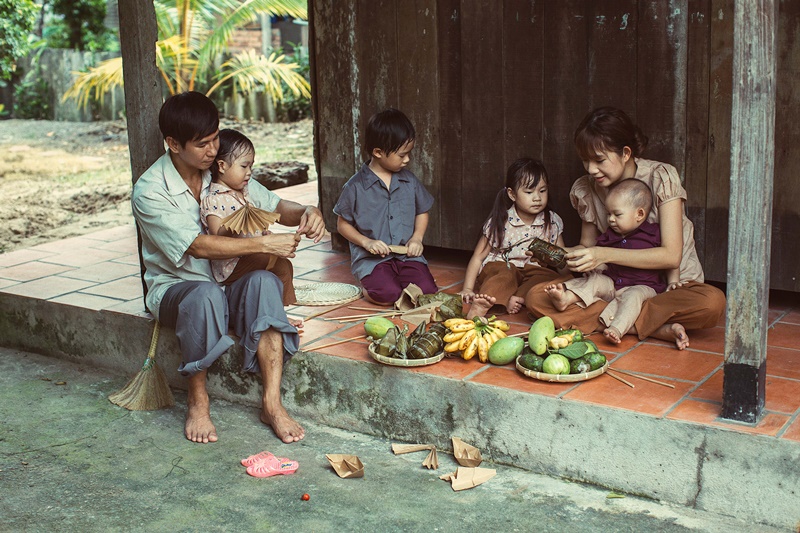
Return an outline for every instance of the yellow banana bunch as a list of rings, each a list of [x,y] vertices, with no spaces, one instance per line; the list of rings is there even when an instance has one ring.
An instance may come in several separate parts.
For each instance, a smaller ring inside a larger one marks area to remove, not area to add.
[[[460,351],[463,359],[467,360],[471,359],[477,354],[480,361],[484,363],[488,362],[488,352],[492,344],[507,336],[506,332],[511,328],[505,320],[498,320],[493,316],[489,318],[483,317],[477,317],[473,319],[459,318],[454,318],[444,321],[444,325],[449,329],[448,333],[442,338],[445,342],[445,352],[450,353]]]

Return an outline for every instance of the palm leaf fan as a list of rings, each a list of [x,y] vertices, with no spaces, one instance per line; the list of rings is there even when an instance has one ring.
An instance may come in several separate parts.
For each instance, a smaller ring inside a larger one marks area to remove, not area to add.
[[[242,208],[237,210],[232,214],[222,219],[221,226],[236,234],[248,234],[259,233],[267,230],[270,225],[280,220],[280,214],[263,210],[255,207],[248,203]]]

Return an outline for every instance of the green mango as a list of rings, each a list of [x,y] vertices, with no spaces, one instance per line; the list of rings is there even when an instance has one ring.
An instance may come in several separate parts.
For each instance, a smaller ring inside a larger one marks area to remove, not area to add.
[[[394,328],[395,324],[390,320],[384,317],[370,317],[364,322],[364,327],[366,334],[376,340],[382,339],[388,331]]]
[[[523,349],[524,345],[523,339],[516,337],[506,337],[500,339],[491,345],[488,352],[488,358],[491,363],[497,365],[505,365],[516,359]]]
[[[530,328],[528,338],[528,343],[532,351],[537,355],[542,355],[546,353],[549,341],[554,337],[555,331],[555,327],[552,318],[544,316],[535,321]]]

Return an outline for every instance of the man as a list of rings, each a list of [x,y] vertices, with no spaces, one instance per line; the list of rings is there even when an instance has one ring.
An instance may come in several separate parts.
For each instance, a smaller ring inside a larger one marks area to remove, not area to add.
[[[280,398],[280,383],[284,362],[298,350],[299,338],[296,328],[290,324],[282,304],[282,284],[273,273],[266,271],[250,272],[223,290],[214,280],[209,260],[232,258],[262,252],[293,258],[302,234],[319,243],[326,229],[318,208],[282,200],[258,183],[250,183],[250,194],[280,213],[282,225],[299,226],[295,234],[277,234],[241,239],[203,234],[200,221],[199,206],[201,193],[210,182],[210,166],[214,163],[218,147],[219,115],[214,103],[201,93],[188,92],[172,96],[165,101],[159,114],[159,126],[168,148],[167,152],[146,171],[134,185],[132,197],[133,213],[141,232],[148,309],[163,324],[175,328],[183,359],[178,371],[188,377],[188,407],[185,426],[185,438],[198,443],[216,442],[218,438],[210,413],[206,383],[208,367],[234,344],[227,333],[230,326],[240,339],[244,354],[244,370],[261,374],[263,385],[261,420],[285,443],[296,442],[304,437],[304,428],[285,411]]]

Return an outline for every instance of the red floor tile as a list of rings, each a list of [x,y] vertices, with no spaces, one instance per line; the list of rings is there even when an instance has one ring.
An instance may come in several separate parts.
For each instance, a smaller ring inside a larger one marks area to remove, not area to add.
[[[596,344],[601,353],[605,353],[609,352],[614,353],[623,353],[628,351],[640,342],[635,335],[624,335],[620,344],[615,344],[606,338],[603,334],[598,332],[590,335],[587,337]]]
[[[342,327],[342,324],[315,319],[304,321],[303,332],[300,338],[302,349],[308,351],[306,345],[322,344],[338,340],[338,338],[319,340],[322,337],[329,335]]]
[[[798,417],[786,430],[781,437],[783,438],[800,442],[800,417]]]
[[[554,397],[560,396],[565,392],[575,387],[574,383],[560,383],[540,381],[526,376],[510,366],[504,367],[488,366],[486,369],[468,380],[469,382],[480,383],[528,393],[537,394]]]
[[[442,290],[446,288],[448,292],[458,292],[457,290],[453,290],[451,287],[455,284],[463,281],[465,273],[465,269],[448,267],[443,267],[432,265],[430,269],[438,287]]]
[[[768,346],[775,346],[787,348],[797,348],[797,341],[800,336],[800,325],[778,322],[774,327],[769,329],[767,335],[767,342]]]
[[[643,343],[614,362],[614,367],[645,374],[699,382],[718,368],[723,363],[723,356],[687,350],[680,351],[675,348],[656,344]]]
[[[767,347],[767,366],[766,370],[768,375],[771,375],[800,380],[800,350],[774,347]]]
[[[293,265],[307,269],[316,270],[343,263],[346,263],[349,270],[349,257],[343,254],[306,249],[298,252],[295,258],[292,259]]]
[[[787,379],[771,376],[767,376],[766,383],[766,397],[765,408],[770,411],[781,413],[792,414],[800,409],[800,381]]]
[[[349,262],[344,262],[339,264],[322,269],[306,273],[295,277],[299,280],[329,282],[336,282],[354,284],[358,284],[351,272]]]
[[[632,376],[616,374],[633,384],[633,388],[607,375],[603,375],[580,384],[580,386],[566,394],[563,399],[582,401],[589,403],[624,409],[657,416],[662,416],[686,395],[691,388],[693,384],[662,379],[659,380],[675,385],[675,389],[670,388],[638,379]]]
[[[703,402],[687,399],[675,408],[667,417],[668,419],[679,420],[720,427],[742,432],[775,436],[787,423],[789,416],[773,413],[767,413],[759,423],[754,427],[748,425],[725,422],[718,418],[721,410],[721,404]]]
[[[723,391],[724,371],[721,369],[716,372],[707,380],[703,383],[694,391],[690,395],[690,397],[695,399],[712,401],[721,404],[723,399]]]
[[[367,361],[374,362],[368,351],[368,344],[366,340],[356,340],[320,349],[315,349],[313,344],[304,351],[316,352],[356,360]],[[330,341],[322,340],[314,344],[321,345],[336,341],[332,338]]]
[[[780,321],[781,322],[798,325],[800,325],[800,310],[793,310],[786,315],[781,318]]]
[[[480,364],[473,361],[466,361],[458,356],[447,356],[439,362],[432,365],[421,367],[409,368],[409,371],[434,375],[452,379],[461,380],[480,369]]]

